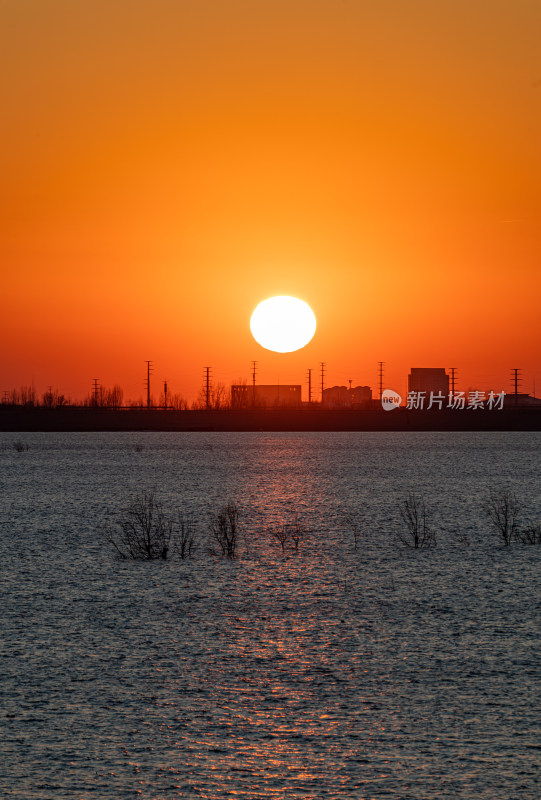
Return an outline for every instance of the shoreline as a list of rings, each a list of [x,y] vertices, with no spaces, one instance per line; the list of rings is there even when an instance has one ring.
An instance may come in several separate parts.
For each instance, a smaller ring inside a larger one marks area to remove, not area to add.
[[[309,409],[201,410],[193,411],[131,409],[121,410],[81,408],[0,408],[0,432],[112,432],[145,431],[182,432],[229,431],[233,432],[280,431],[290,432],[391,431],[541,431],[541,408],[504,409],[495,411],[479,410],[407,410],[403,408],[392,410]]]

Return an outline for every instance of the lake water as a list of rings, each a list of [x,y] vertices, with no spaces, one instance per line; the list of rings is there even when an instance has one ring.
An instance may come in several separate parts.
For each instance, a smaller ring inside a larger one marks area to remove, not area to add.
[[[541,523],[540,433],[409,433],[254,433],[0,434],[0,504],[2,587],[0,796],[25,800],[107,798],[250,798],[360,798],[520,800],[540,797],[539,631],[541,546],[500,545],[480,511],[488,487],[506,486],[518,494],[524,523]],[[156,487],[166,511],[190,511],[199,525],[199,544],[191,559],[144,562],[119,561],[97,533],[105,518],[112,519],[136,492]],[[397,543],[397,503],[410,490],[423,495],[439,542],[433,550],[411,550]],[[208,515],[230,498],[241,508],[241,556],[233,562],[209,554]],[[298,514],[309,532],[299,549],[283,552],[269,533]],[[362,520],[364,535],[356,550],[346,515]],[[15,437],[29,448],[17,453],[12,445]]]

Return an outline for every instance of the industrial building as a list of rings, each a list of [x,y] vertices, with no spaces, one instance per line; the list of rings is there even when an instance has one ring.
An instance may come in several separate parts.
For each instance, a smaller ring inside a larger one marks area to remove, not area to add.
[[[449,377],[446,373],[444,368],[411,368],[411,372],[408,376],[408,392],[425,393],[425,397],[430,397],[430,393],[441,394],[447,397],[449,393]]]
[[[242,385],[231,385],[231,404],[233,409],[239,409],[256,407],[257,408],[268,408],[301,407],[301,385]]]
[[[347,387],[345,386],[334,386],[323,390],[323,405],[329,408],[370,408],[372,401],[372,389],[368,386]]]

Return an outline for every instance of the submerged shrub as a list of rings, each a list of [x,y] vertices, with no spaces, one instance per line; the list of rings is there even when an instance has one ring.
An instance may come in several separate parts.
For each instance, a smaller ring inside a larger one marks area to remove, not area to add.
[[[28,451],[29,447],[27,443],[26,445],[22,440],[15,440],[12,444],[13,448],[18,452]]]
[[[156,498],[156,490],[144,491],[134,498],[129,505],[120,512],[114,522],[104,526],[103,534],[121,558],[147,560],[164,559],[168,556],[173,535],[174,522],[164,512],[161,505]]]
[[[363,522],[359,516],[352,513],[348,513],[344,515],[344,525],[345,527],[351,535],[353,540],[353,548],[356,552],[359,544],[364,535]]]
[[[298,551],[300,545],[307,533],[307,529],[303,522],[297,513],[292,520],[277,526],[269,527],[268,534],[280,544],[282,552],[285,552],[287,542],[291,542],[295,551]]]
[[[470,537],[466,531],[460,528],[455,534],[456,538],[456,542],[462,547],[469,547],[471,543]]]
[[[219,547],[222,555],[232,559],[236,557],[238,544],[238,523],[239,511],[237,505],[233,502],[229,502],[221,507],[219,511],[210,515],[210,534]],[[212,547],[210,552],[215,553]]]
[[[271,538],[273,538],[280,544],[282,552],[285,552],[285,544],[289,541],[290,537],[290,532],[289,528],[285,523],[276,527],[272,527],[268,528],[268,533]]]
[[[518,524],[519,506],[517,499],[514,493],[504,488],[491,488],[488,493],[487,497],[483,503],[483,510],[487,518],[492,529],[505,546],[509,546],[512,540],[516,537]]]
[[[427,524],[427,513],[425,501],[422,495],[417,495],[413,492],[409,492],[398,504],[398,509],[400,520],[402,524],[396,534],[399,541],[403,544],[414,549],[432,547],[436,545],[436,536],[434,530]]]
[[[524,544],[533,545],[537,544],[541,544],[541,526],[531,526],[533,527],[526,528],[516,533],[518,540]]]
[[[196,540],[196,529],[194,521],[191,516],[185,516],[181,514],[178,518],[179,531],[177,537],[178,552],[182,560],[184,560],[190,557]]]
[[[290,537],[294,545],[295,551],[298,551],[300,543],[305,540],[308,530],[304,523],[298,514],[296,514],[293,520],[288,525]]]

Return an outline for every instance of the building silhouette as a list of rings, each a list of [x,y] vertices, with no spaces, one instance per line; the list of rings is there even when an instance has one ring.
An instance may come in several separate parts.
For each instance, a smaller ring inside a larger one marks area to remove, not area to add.
[[[446,373],[444,368],[411,368],[411,372],[408,376],[408,392],[422,392],[426,393],[426,398],[430,397],[430,393],[439,394],[443,394],[446,398],[449,393],[449,377]]]
[[[231,405],[233,409],[247,409],[252,407],[263,408],[301,407],[301,385],[252,385],[242,384],[242,385],[231,385]]]
[[[344,386],[333,386],[323,390],[323,405],[329,408],[370,408],[372,401],[372,389],[368,386],[359,386],[351,388]]]
[[[522,407],[537,408],[541,407],[541,399],[525,393],[511,393],[506,395],[504,403],[507,408],[515,406]]]

